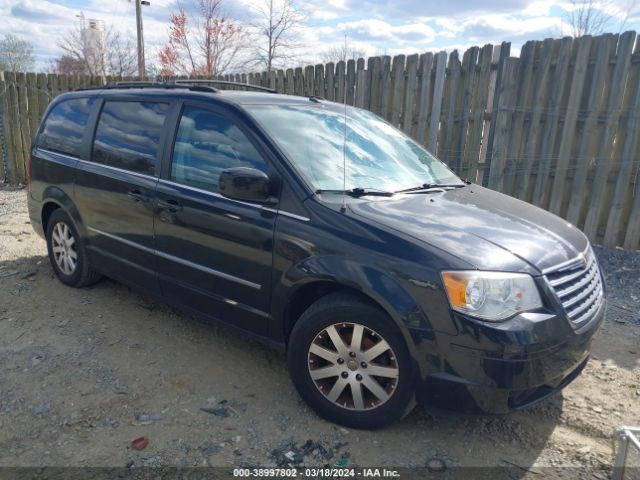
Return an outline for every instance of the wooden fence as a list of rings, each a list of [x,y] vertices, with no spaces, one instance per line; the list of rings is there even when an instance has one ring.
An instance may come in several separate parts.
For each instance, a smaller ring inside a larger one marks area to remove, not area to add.
[[[596,243],[633,249],[640,248],[640,45],[633,31],[621,35],[607,34],[596,37],[566,38],[526,42],[517,58],[511,57],[509,43],[470,48],[460,57],[457,51],[379,57],[259,73],[228,75],[218,79],[268,86],[286,94],[322,97],[373,111],[403,130],[434,153],[461,176],[547,209],[578,225]],[[6,73],[0,79],[0,91],[5,117],[5,144],[8,155],[8,177],[11,182],[23,182],[25,177],[25,162],[32,135],[47,104],[58,93],[82,86],[99,85],[114,79]]]

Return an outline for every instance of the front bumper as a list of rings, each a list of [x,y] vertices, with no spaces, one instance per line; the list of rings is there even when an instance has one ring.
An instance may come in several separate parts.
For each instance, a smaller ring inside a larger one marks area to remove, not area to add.
[[[605,318],[606,302],[603,302],[599,310],[587,323],[576,330],[563,315],[525,314],[504,325],[489,325],[470,321],[465,323],[469,328],[458,335],[446,339],[440,338],[440,369],[427,376],[418,389],[418,399],[425,402],[447,407],[491,413],[505,413],[534,405],[560,391],[578,376],[588,362],[592,339]]]

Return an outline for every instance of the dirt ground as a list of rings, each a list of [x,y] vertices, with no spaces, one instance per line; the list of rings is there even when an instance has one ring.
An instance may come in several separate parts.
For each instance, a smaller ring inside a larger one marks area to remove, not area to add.
[[[284,355],[222,328],[203,323],[107,279],[90,288],[72,289],[56,281],[46,255],[45,243],[33,231],[28,221],[25,190],[0,189],[0,466],[282,466],[284,453],[294,454],[296,465],[344,465],[406,467],[443,466],[496,466],[511,470],[511,476],[531,478],[560,475],[608,478],[613,457],[613,429],[619,425],[640,425],[640,253],[596,248],[608,282],[610,304],[607,320],[595,341],[592,359],[582,375],[558,396],[530,410],[503,416],[467,415],[420,406],[408,418],[384,430],[372,432],[342,429],[317,417],[299,398],[288,377]],[[142,452],[131,448],[132,440],[145,435],[150,442]],[[631,454],[630,462],[640,466],[640,455]]]

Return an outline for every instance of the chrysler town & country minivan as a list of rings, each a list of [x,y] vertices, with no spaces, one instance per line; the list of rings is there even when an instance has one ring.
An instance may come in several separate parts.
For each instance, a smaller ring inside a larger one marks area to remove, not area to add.
[[[504,413],[530,406],[559,391],[578,375],[588,360],[591,340],[605,316],[604,282],[594,253],[585,235],[566,221],[529,204],[462,180],[414,140],[372,113],[321,99],[251,91],[222,90],[201,84],[125,84],[61,94],[49,106],[33,143],[29,168],[29,213],[34,228],[45,238],[53,271],[62,282],[75,288],[91,284],[105,275],[206,319],[218,321],[287,351],[289,372],[299,393],[319,415],[337,423],[358,428],[378,428],[407,414],[417,401],[445,399],[448,404],[470,405],[485,412]]]

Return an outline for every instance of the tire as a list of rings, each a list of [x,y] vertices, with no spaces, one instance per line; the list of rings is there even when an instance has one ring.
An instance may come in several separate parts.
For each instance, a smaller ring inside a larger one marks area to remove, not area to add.
[[[323,418],[344,426],[362,429],[376,429],[397,421],[410,412],[415,404],[413,365],[405,340],[396,325],[383,311],[357,297],[337,292],[322,298],[310,306],[294,325],[289,341],[288,362],[291,378],[301,397]],[[333,339],[342,339],[342,347],[337,347]],[[352,345],[354,336],[363,340]],[[384,377],[372,375],[374,367],[376,373],[382,373]],[[342,392],[336,397],[336,392]]]
[[[65,284],[74,287],[80,287],[90,285],[100,280],[102,276],[90,268],[83,240],[80,236],[74,223],[66,212],[61,209],[57,209],[50,216],[46,230],[46,238],[49,260],[58,279]]]

